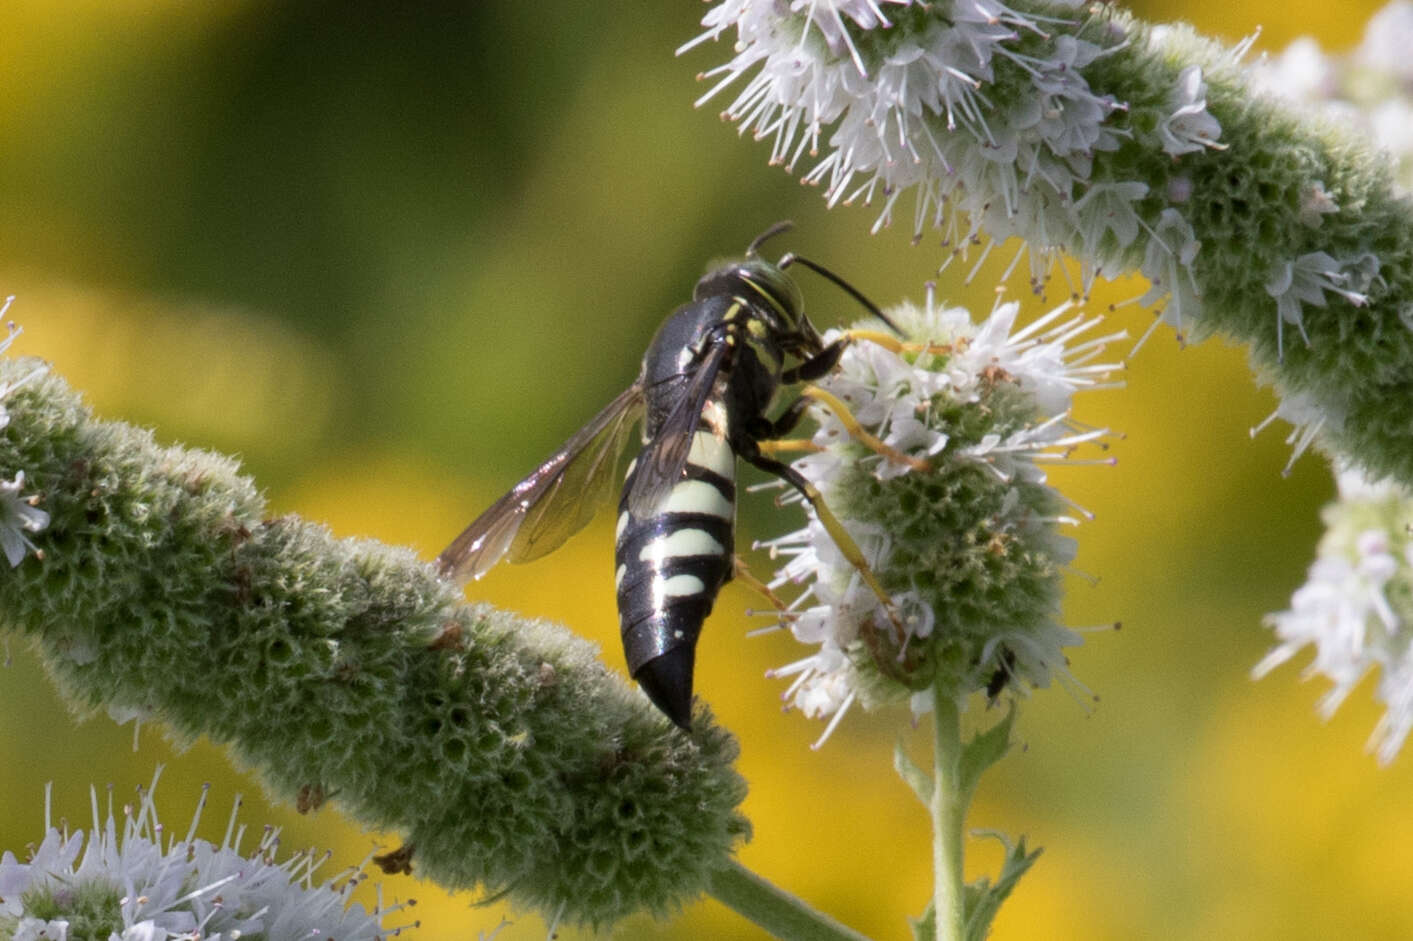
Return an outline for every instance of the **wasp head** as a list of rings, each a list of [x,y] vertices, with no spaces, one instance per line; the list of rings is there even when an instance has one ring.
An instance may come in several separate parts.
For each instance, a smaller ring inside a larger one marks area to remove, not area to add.
[[[792,338],[811,348],[819,346],[818,333],[804,315],[804,300],[798,286],[785,270],[789,263],[772,263],[760,257],[759,248],[763,242],[793,227],[791,222],[785,221],[771,226],[750,243],[744,257],[713,266],[698,282],[694,291],[694,301],[713,296],[735,296],[750,303],[756,316],[768,326],[769,331],[779,338]]]
[[[748,257],[713,268],[697,282],[694,292],[694,300],[721,295],[738,297],[760,304],[780,317],[786,330],[793,328],[803,319],[803,297],[796,282],[778,265],[757,257]]]

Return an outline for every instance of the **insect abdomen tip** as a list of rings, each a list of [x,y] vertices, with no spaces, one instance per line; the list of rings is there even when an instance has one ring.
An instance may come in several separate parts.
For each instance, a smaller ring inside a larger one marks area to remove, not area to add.
[[[686,731],[690,732],[692,687],[695,651],[693,646],[685,644],[673,648],[643,664],[634,677],[652,702],[676,725]]]

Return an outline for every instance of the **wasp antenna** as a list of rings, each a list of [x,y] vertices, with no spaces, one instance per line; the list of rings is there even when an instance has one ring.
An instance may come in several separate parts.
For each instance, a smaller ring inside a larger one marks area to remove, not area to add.
[[[757,255],[759,247],[766,241],[775,236],[791,230],[795,224],[790,220],[782,220],[772,225],[754,239],[750,244],[745,253],[747,257],[753,257]]]
[[[799,263],[826,278],[846,292],[868,310],[870,314],[880,320],[901,338],[905,337],[899,327],[875,304],[845,280],[827,268],[804,257],[788,252],[778,263],[778,267],[784,269],[795,263]]]

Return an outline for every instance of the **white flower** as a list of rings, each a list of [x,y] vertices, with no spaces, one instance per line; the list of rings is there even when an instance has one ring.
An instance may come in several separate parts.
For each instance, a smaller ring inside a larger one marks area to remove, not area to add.
[[[36,548],[26,534],[40,531],[46,527],[50,518],[49,514],[33,504],[33,498],[22,497],[20,492],[24,484],[24,472],[19,470],[10,482],[0,478],[0,547],[12,568],[18,566],[28,552]]]
[[[1395,156],[1405,160],[1413,153],[1413,103],[1406,98],[1389,98],[1374,105],[1364,114],[1378,146]]]
[[[1114,249],[1123,250],[1138,237],[1140,226],[1139,218],[1132,205],[1147,196],[1148,186],[1142,182],[1097,183],[1089,188],[1082,197],[1075,202],[1076,228],[1080,242],[1089,257],[1101,257]],[[1112,244],[1106,243],[1106,236],[1112,236]]]
[[[6,336],[0,339],[0,353],[4,353],[15,339],[23,330],[12,322],[8,322],[6,326],[7,327]],[[15,295],[9,295],[0,307],[0,317],[3,317],[8,311],[15,299]]]
[[[1264,56],[1250,68],[1249,74],[1257,90],[1295,102],[1318,102],[1329,98],[1337,88],[1339,68],[1335,60],[1325,54],[1317,41],[1309,37],[1299,37],[1274,58]]]
[[[1045,484],[1044,465],[1071,460],[1071,451],[1108,435],[1070,420],[1074,392],[1103,385],[1116,364],[1096,361],[1118,334],[1080,340],[1100,322],[1062,305],[1023,328],[1014,329],[1019,304],[1001,304],[978,326],[963,309],[936,307],[930,292],[925,307],[890,312],[909,340],[893,349],[862,339],[847,346],[837,370],[818,384],[844,402],[867,431],[926,470],[856,442],[832,411],[815,406],[814,451],[793,465],[819,490],[891,594],[891,614],[812,512],[805,528],[763,544],[785,560],[770,586],[803,585],[781,622],[811,652],[769,674],[792,680],[783,697],[808,717],[830,720],[816,747],[829,736],[852,704],[908,700],[925,710],[927,697],[912,696],[918,685],[940,683],[960,696],[986,687],[996,670],[1038,687],[1065,671],[1062,648],[1079,642],[1076,635],[1054,622],[1058,575],[1073,556],[1073,542],[1055,532],[1055,524],[1078,522],[1062,510],[1069,503]],[[1017,589],[1000,603],[977,596]],[[949,579],[969,566],[977,571],[955,585]]]
[[[8,425],[10,419],[4,405],[5,398],[17,389],[47,372],[46,366],[38,366],[22,374],[9,382],[0,382],[0,431]],[[0,338],[0,354],[5,353],[13,342],[24,331],[12,322],[6,323],[6,334]],[[0,307],[0,317],[4,317],[15,297],[9,296]]]
[[[1413,60],[1408,53],[1413,47],[1413,4],[1405,0],[1394,0],[1373,16],[1366,26],[1364,38],[1354,55],[1354,60],[1363,66],[1389,72],[1406,82],[1413,81]]]
[[[770,160],[792,169],[802,156],[823,154],[802,180],[823,186],[828,204],[882,198],[878,227],[888,223],[903,191],[916,192],[915,231],[964,215],[969,230],[983,221],[997,239],[1069,205],[1076,182],[1085,179],[1093,152],[1117,149],[1120,136],[1106,122],[1119,103],[1091,90],[1081,71],[1108,50],[1088,40],[1050,29],[1058,21],[1029,15],[994,0],[971,0],[940,13],[913,2],[883,4],[862,0],[723,0],[702,19],[707,31],[679,52],[735,29],[735,57],[703,75],[718,81],[697,103],[703,103],[748,74],[754,73],[723,114],[747,133],[772,140]],[[991,86],[999,75],[1031,84],[1031,94],[997,95]],[[894,7],[905,7],[913,23],[905,35],[889,21],[904,14]],[[1072,242],[1074,232],[1061,228],[1045,246]],[[1039,48],[1019,41],[1022,35],[1044,39]]]
[[[1344,263],[1322,251],[1310,253],[1277,264],[1269,274],[1265,286],[1267,293],[1277,301],[1277,328],[1278,356],[1283,356],[1283,325],[1289,323],[1296,325],[1308,347],[1309,340],[1305,333],[1302,313],[1305,303],[1320,308],[1326,306],[1325,293],[1336,293],[1355,306],[1368,304],[1368,296],[1364,292],[1372,279],[1362,267],[1372,260],[1374,276],[1377,276],[1378,258],[1367,253]]]
[[[1351,135],[1370,138],[1393,157],[1398,169],[1398,179],[1405,191],[1413,186],[1413,85],[1413,59],[1407,53],[1413,46],[1413,2],[1395,0],[1369,19],[1361,45],[1352,54],[1334,55],[1323,53],[1315,39],[1301,37],[1276,56],[1256,63],[1249,72],[1256,88],[1318,112],[1331,125],[1342,128]]]
[[[24,917],[18,922],[11,937],[12,941],[67,941],[69,927],[69,923],[63,919],[46,920],[30,917]]]
[[[237,827],[233,816],[221,846],[193,838],[206,794],[184,839],[171,838],[165,847],[150,789],[142,795],[138,808],[125,807],[122,828],[117,827],[110,804],[106,819],[100,820],[97,794],[93,794],[93,828],[88,835],[47,826],[45,838],[24,863],[7,850],[0,859],[0,935],[11,927],[15,938],[65,938],[68,926],[63,918],[45,921],[30,914],[26,906],[40,902],[60,912],[84,895],[83,910],[91,918],[97,910],[109,916],[106,937],[129,941],[227,941],[256,935],[272,939],[337,938],[341,941],[377,941],[397,932],[381,928],[380,917],[391,909],[371,914],[348,899],[362,875],[354,869],[319,885],[313,885],[313,873],[328,856],[305,851],[277,864],[278,831],[269,829],[249,855],[238,852],[245,827]]]
[[[1317,180],[1305,185],[1302,189],[1300,204],[1300,216],[1303,223],[1312,228],[1319,228],[1322,224],[1322,215],[1338,212],[1340,206],[1327,191],[1323,182]]]
[[[1180,72],[1169,99],[1172,111],[1158,128],[1163,150],[1173,156],[1200,151],[1205,148],[1223,149],[1224,145],[1217,143],[1221,133],[1221,124],[1207,111],[1206,88],[1201,67],[1197,65],[1189,65]]]
[[[36,506],[37,498],[20,496],[25,480],[24,471],[19,469],[9,481],[0,476],[0,549],[12,568],[18,566],[28,552],[37,549],[27,535],[43,530],[49,524],[50,514]],[[5,399],[17,389],[44,374],[47,367],[41,365],[33,368],[8,381],[0,381],[0,432],[9,426],[10,416],[4,405]],[[8,323],[5,337],[0,338],[0,354],[4,354],[23,330],[12,323]],[[0,307],[0,317],[4,316],[14,299],[11,295]]]
[[[1413,728],[1413,575],[1413,539],[1409,539],[1413,516],[1413,496],[1391,481],[1370,481],[1348,467],[1339,472],[1340,499],[1322,513],[1327,529],[1305,584],[1295,591],[1288,610],[1267,617],[1279,643],[1252,671],[1258,679],[1308,646],[1315,647],[1315,655],[1303,672],[1306,677],[1322,673],[1334,684],[1321,700],[1320,712],[1327,719],[1369,672],[1379,669],[1376,696],[1388,706],[1368,742],[1382,764],[1391,762]]]
[[[1150,280],[1151,288],[1138,301],[1146,307],[1166,299],[1159,322],[1165,322],[1173,326],[1180,337],[1184,335],[1185,324],[1197,321],[1201,312],[1200,292],[1192,275],[1192,265],[1201,247],[1190,224],[1176,208],[1164,209],[1145,247],[1145,255],[1139,271]],[[1151,329],[1135,345],[1135,353],[1151,333]]]
[[[1307,394],[1295,392],[1283,395],[1277,408],[1249,432],[1253,438],[1275,420],[1280,419],[1291,425],[1292,429],[1285,442],[1292,447],[1292,453],[1282,472],[1282,476],[1288,476],[1294,464],[1326,428],[1336,432],[1343,427],[1344,414],[1342,409],[1329,402],[1317,402]]]

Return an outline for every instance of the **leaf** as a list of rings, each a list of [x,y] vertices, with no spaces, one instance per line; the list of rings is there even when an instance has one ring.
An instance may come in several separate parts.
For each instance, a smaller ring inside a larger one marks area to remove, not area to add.
[[[968,941],[984,941],[997,911],[1020,879],[1030,869],[1044,849],[1027,852],[1024,836],[1020,838],[1013,847],[1006,836],[996,831],[974,831],[974,836],[990,836],[1000,841],[1006,850],[1000,875],[994,885],[984,877],[966,886],[964,899],[965,937]]]
[[[934,790],[934,780],[914,762],[906,752],[901,736],[895,744],[894,755],[894,766],[896,771],[911,788],[924,806],[930,806]]]
[[[1016,713],[1014,701],[1010,706],[1005,717],[990,728],[975,735],[963,746],[959,772],[959,787],[965,803],[969,802],[982,773],[1002,758],[1009,750],[1011,743],[1011,733]]]
[[[924,912],[918,919],[909,919],[916,941],[935,941],[936,934],[934,901],[930,899]]]

